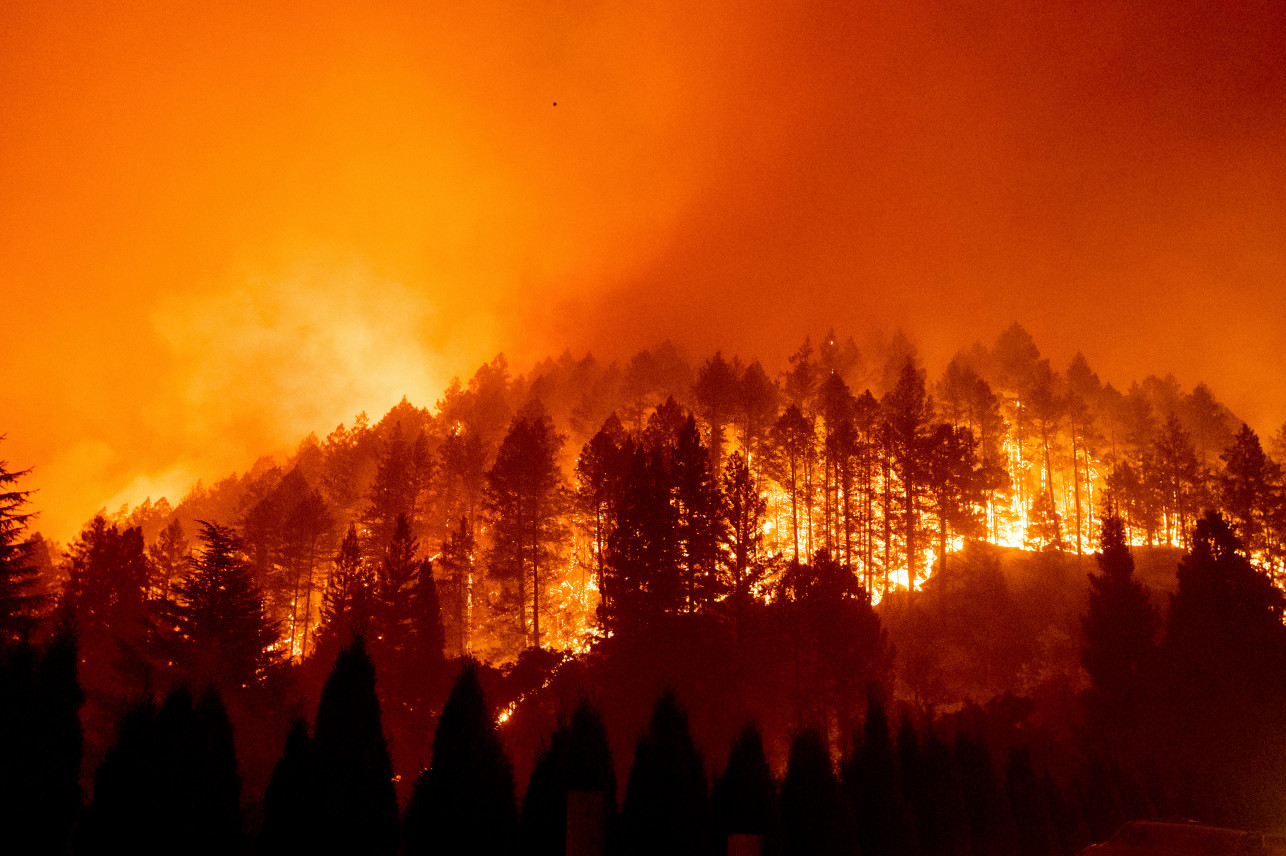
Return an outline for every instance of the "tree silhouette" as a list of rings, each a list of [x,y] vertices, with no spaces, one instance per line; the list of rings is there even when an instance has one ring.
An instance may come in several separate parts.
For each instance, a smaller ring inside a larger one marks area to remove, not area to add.
[[[687,715],[671,692],[666,692],[655,703],[647,731],[636,740],[634,760],[629,774],[621,820],[621,848],[627,854],[671,853],[680,856],[691,856],[705,851],[708,837],[708,805],[704,766],[690,735]]]
[[[186,853],[228,856],[239,851],[241,834],[240,785],[228,716],[216,691],[207,691],[196,703],[184,688],[169,692],[159,708],[146,701],[131,708],[123,717],[117,742],[109,751],[95,777],[94,796],[76,832],[75,849],[78,853],[129,852],[147,855],[173,853],[177,841]]]
[[[282,756],[275,765],[264,795],[263,823],[256,845],[256,852],[262,856],[301,856],[318,852],[326,844],[318,838],[325,821],[320,817],[322,797],[306,722],[302,719],[295,719],[288,732]]]
[[[506,754],[478,679],[476,663],[467,660],[442,710],[434,740],[432,765],[417,778],[406,818],[406,853],[410,856],[433,853],[472,853],[490,856],[509,853],[516,840],[517,827],[512,766]]]
[[[715,474],[711,468],[711,456],[701,442],[694,418],[689,416],[680,432],[671,458],[672,502],[676,512],[675,518],[678,566],[683,593],[683,608],[684,612],[708,611],[717,597],[723,593],[723,581],[721,577],[721,542],[724,537],[724,522]]]
[[[0,736],[0,829],[13,852],[64,853],[82,799],[79,779],[82,750],[79,710],[84,696],[77,678],[77,654],[74,630],[65,622],[48,645],[40,649],[27,644],[0,646]]]
[[[542,593],[561,548],[565,488],[557,460],[565,438],[555,432],[551,420],[538,401],[533,401],[513,422],[487,475],[487,506],[493,530],[493,544],[489,557],[491,572],[501,579],[517,583],[516,627],[525,645],[540,648]],[[527,618],[530,604],[531,623]]]
[[[766,513],[766,502],[755,483],[749,467],[740,452],[734,452],[726,461],[721,481],[721,510],[724,517],[723,535],[726,547],[726,558],[731,578],[731,593],[739,607],[744,604],[750,596],[753,586],[763,574],[761,555],[763,540],[762,524]]]
[[[904,540],[909,588],[914,588],[917,574],[918,536],[920,527],[919,516],[926,484],[926,433],[929,410],[923,375],[911,360],[907,360],[901,369],[896,387],[885,397],[883,403],[888,413],[892,458],[894,469],[901,484],[902,533]]]
[[[819,733],[809,728],[795,734],[792,739],[787,769],[781,788],[782,852],[788,856],[828,856],[856,852],[856,836],[849,808],[843,797],[825,741]]]
[[[315,652],[315,659],[328,658],[331,663],[341,647],[346,646],[355,634],[368,632],[374,608],[375,579],[364,558],[355,525],[351,524],[336,554],[323,596],[320,626]]]
[[[330,852],[388,854],[398,852],[398,810],[391,763],[384,734],[374,665],[366,652],[364,638],[359,634],[340,652],[320,696],[311,746],[312,766],[316,791],[316,837]]]
[[[472,643],[470,599],[472,588],[475,550],[477,545],[466,517],[460,516],[458,524],[442,546],[439,566],[443,571],[443,600],[446,605],[443,616],[451,648],[459,656],[468,656]]]
[[[790,497],[793,560],[798,562],[800,555],[800,534],[801,498],[804,508],[806,528],[805,547],[806,555],[812,555],[812,529],[811,525],[812,493],[811,476],[816,444],[814,423],[804,416],[799,406],[792,404],[778,419],[773,428],[772,435],[774,445],[777,449],[779,459],[775,468],[776,479]]]
[[[705,447],[708,451],[709,467],[717,472],[722,466],[723,448],[725,440],[725,426],[729,421],[736,407],[739,390],[739,371],[737,365],[728,363],[719,351],[698,370],[693,392],[698,406],[709,429],[709,441]]]
[[[854,810],[857,833],[861,851],[865,853],[882,853],[891,856],[908,856],[915,852],[915,839],[908,808],[903,797],[895,745],[881,694],[873,687],[868,689],[866,714],[864,719],[861,742],[842,767],[843,784]]]
[[[1274,488],[1281,478],[1281,468],[1265,454],[1256,433],[1244,423],[1221,457],[1226,467],[1219,481],[1222,504],[1243,545],[1252,552],[1265,549],[1272,541],[1272,513],[1274,502]]]
[[[35,569],[30,560],[30,542],[25,534],[34,513],[26,510],[32,491],[15,489],[18,481],[31,471],[11,471],[5,461],[0,461],[0,643],[24,640],[29,636],[37,611],[45,600],[34,588],[37,578]]]
[[[249,569],[241,551],[241,541],[232,528],[203,520],[200,524],[202,546],[193,562],[193,571],[174,588],[179,601],[174,609],[179,638],[178,661],[180,672],[195,684],[212,683],[223,691],[234,691],[262,684],[278,666],[281,658],[274,648],[278,638],[277,627],[266,617],[261,594],[251,579]]]
[[[1153,655],[1159,624],[1157,611],[1150,601],[1147,591],[1134,576],[1134,561],[1125,539],[1124,524],[1118,516],[1109,515],[1102,522],[1100,551],[1095,555],[1100,573],[1090,575],[1090,590],[1088,610],[1081,620],[1084,639],[1080,659],[1090,679],[1091,689],[1087,701],[1092,728],[1115,748],[1121,748],[1117,738],[1130,731],[1123,728],[1134,714],[1147,677],[1145,671]]]
[[[780,853],[780,838],[777,786],[765,756],[761,734],[757,726],[748,722],[733,742],[723,774],[716,779],[711,792],[711,811],[714,828],[721,842],[733,834],[761,836],[763,854]]]
[[[611,529],[616,517],[613,507],[618,500],[632,453],[630,439],[614,412],[584,447],[577,461],[576,470],[577,485],[575,495],[577,507],[588,522],[590,540],[595,566],[595,577],[602,599],[607,596],[604,584],[606,556]],[[604,600],[600,605],[600,611],[607,611],[610,607]]]
[[[1217,513],[1209,512],[1197,523],[1191,551],[1179,563],[1177,592],[1173,596],[1166,633],[1160,649],[1160,703],[1166,725],[1164,755],[1159,759],[1172,776],[1180,811],[1227,824],[1260,825],[1271,822],[1280,800],[1286,797],[1286,788],[1263,783],[1284,781],[1286,749],[1279,726],[1286,714],[1286,630],[1282,624],[1286,596],[1248,560],[1232,528]]]
[[[680,575],[677,512],[671,501],[671,483],[665,455],[661,450],[640,445],[634,450],[616,509],[617,517],[608,537],[608,552],[605,566],[606,626],[613,631],[624,628],[637,629],[661,614],[679,612],[684,602],[684,589]]]
[[[559,856],[567,852],[568,812],[568,796],[571,791],[589,792],[601,796],[600,831],[605,833],[610,829],[616,814],[616,777],[604,724],[588,701],[581,701],[570,720],[560,723],[536,761],[523,803],[521,822],[521,842],[525,853]]]

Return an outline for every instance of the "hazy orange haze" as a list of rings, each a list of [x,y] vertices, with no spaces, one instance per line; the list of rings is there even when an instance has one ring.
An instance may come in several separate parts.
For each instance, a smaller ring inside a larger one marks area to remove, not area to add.
[[[196,477],[216,478],[366,409],[376,416],[402,396],[430,405],[449,378],[504,349],[516,364],[566,347],[616,358],[668,335],[698,353],[717,347],[778,360],[809,332],[905,326],[933,362],[1017,319],[1061,365],[1079,348],[1112,381],[1172,370],[1187,387],[1201,379],[1263,432],[1286,418],[1286,5],[1270,0],[1205,4],[959,3],[384,3],[65,3],[0,2],[0,292],[5,308],[0,457],[34,471],[43,531],[67,539],[96,508],[165,493],[176,501]]]

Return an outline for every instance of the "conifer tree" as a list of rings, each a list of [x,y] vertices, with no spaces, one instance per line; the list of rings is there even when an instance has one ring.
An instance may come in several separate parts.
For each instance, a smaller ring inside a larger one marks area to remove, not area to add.
[[[724,517],[714,472],[711,468],[711,457],[703,445],[694,419],[690,415],[680,432],[671,459],[672,498],[676,513],[678,555],[684,603],[683,612],[707,611],[724,588],[721,576],[721,542],[724,538]]]
[[[202,546],[193,562],[192,572],[174,588],[178,598],[175,613],[179,637],[178,666],[188,680],[197,685],[212,683],[223,691],[234,691],[263,684],[279,665],[280,657],[274,647],[278,639],[278,628],[265,614],[262,595],[252,581],[239,538],[231,528],[202,520],[200,524]]]
[[[1165,725],[1166,752],[1158,759],[1170,773],[1179,811],[1229,825],[1255,826],[1269,823],[1286,794],[1286,786],[1264,784],[1286,782],[1286,745],[1279,726],[1286,716],[1286,629],[1282,622],[1286,597],[1246,556],[1241,542],[1220,515],[1210,511],[1197,523],[1191,551],[1179,562],[1178,589],[1172,599],[1166,633],[1160,647],[1159,703]]]
[[[81,791],[79,783],[82,743],[79,710],[84,697],[77,677],[77,656],[75,635],[71,625],[64,623],[50,643],[42,648],[24,644],[0,647],[0,758],[0,829],[13,852],[48,853],[65,852],[72,826],[80,807]]]
[[[467,660],[442,710],[434,740],[432,764],[417,778],[406,818],[406,853],[410,856],[435,853],[469,853],[484,856],[508,856],[516,841],[517,827],[512,766],[496,729],[494,719],[478,680],[476,663]]]
[[[317,791],[316,838],[334,853],[395,854],[398,846],[398,812],[392,767],[384,734],[374,666],[366,651],[364,638],[359,634],[341,651],[323,688],[317,711],[311,753]]]
[[[332,658],[358,633],[366,634],[369,630],[374,606],[374,592],[375,580],[363,555],[355,526],[351,524],[335,558],[322,601],[321,624],[314,656]]]
[[[920,516],[926,484],[926,430],[930,408],[921,371],[908,359],[902,367],[895,387],[882,402],[888,414],[890,446],[893,467],[901,486],[901,524],[908,575],[908,587],[914,588],[917,575],[920,523]]]
[[[155,577],[153,587],[155,595],[164,601],[170,598],[172,584],[186,574],[191,548],[185,536],[182,524],[179,518],[175,517],[162,530],[155,543],[147,552],[155,569]]]
[[[785,856],[838,856],[855,852],[857,844],[852,817],[834,772],[830,754],[822,737],[816,730],[806,729],[796,733],[792,739],[787,770],[781,786],[782,851]]]
[[[600,612],[611,610],[605,599],[607,594],[604,582],[609,537],[616,517],[614,507],[619,500],[623,482],[633,453],[632,442],[614,412],[583,448],[576,465],[576,506],[586,520],[595,567],[595,579],[602,599]]]
[[[457,656],[468,656],[471,649],[472,623],[470,611],[470,604],[476,544],[466,517],[460,516],[458,524],[442,547],[439,567],[443,569],[443,584],[442,599],[446,606],[442,612],[451,648]]]
[[[780,846],[779,813],[777,785],[764,753],[763,741],[758,727],[748,722],[733,743],[722,775],[716,779],[711,792],[711,807],[713,826],[720,842],[735,834],[760,836],[763,854],[777,854]]]
[[[31,471],[11,471],[6,462],[0,460],[0,644],[27,639],[34,624],[35,616],[45,599],[35,591],[36,571],[30,559],[30,540],[24,535],[35,513],[26,510],[32,491],[16,489],[17,481]]]
[[[565,438],[554,430],[551,420],[539,402],[533,400],[513,422],[487,475],[487,507],[492,526],[493,544],[489,557],[492,574],[517,586],[515,625],[525,646],[540,647],[543,593],[560,553],[566,492],[557,458]]]
[[[614,632],[622,629],[637,630],[659,615],[679,613],[684,601],[684,590],[678,569],[679,556],[677,512],[671,502],[670,479],[663,450],[641,445],[634,449],[616,511],[616,520],[609,535],[605,574],[607,605],[604,617],[606,626]]]
[[[762,525],[766,512],[766,502],[753,480],[749,467],[740,452],[734,452],[726,461],[721,482],[721,507],[724,518],[723,534],[726,548],[725,557],[731,576],[731,592],[737,603],[742,604],[750,595],[753,586],[762,574],[761,553],[763,538]]]
[[[75,851],[81,853],[129,852],[149,856],[172,853],[178,841],[184,852],[212,856],[231,856],[239,851],[241,835],[240,785],[228,716],[216,692],[210,690],[197,702],[181,687],[166,696],[159,708],[147,700],[129,709],[122,721],[118,739],[95,776],[94,797],[77,829]]]
[[[404,655],[410,637],[414,612],[414,591],[419,574],[420,562],[417,556],[419,544],[412,534],[409,517],[400,514],[393,529],[391,537],[376,569],[375,588],[371,621],[371,650],[374,658],[386,675],[396,661]]]
[[[255,852],[261,856],[305,856],[316,853],[324,846],[317,836],[324,822],[319,816],[321,796],[306,722],[301,718],[293,721],[288,733],[282,755],[275,766],[264,795],[263,821]]]
[[[863,725],[861,742],[842,768],[843,784],[854,810],[858,839],[862,852],[887,854],[891,856],[908,856],[915,852],[915,839],[901,785],[896,750],[882,696],[873,686],[867,692],[867,707]]]
[[[604,726],[597,713],[588,701],[581,701],[569,721],[560,723],[536,761],[522,806],[521,835],[524,853],[558,856],[567,852],[569,793],[575,791],[597,794],[601,799],[600,831],[607,833],[616,817],[616,777]]]
[[[1281,479],[1281,467],[1265,454],[1259,439],[1253,430],[1244,424],[1221,457],[1226,467],[1219,481],[1221,506],[1245,548],[1253,553],[1267,548],[1272,540],[1273,509],[1276,502],[1275,491]]]
[[[621,821],[621,848],[627,856],[658,853],[694,856],[705,851],[709,834],[707,789],[703,763],[690,736],[687,715],[671,692],[666,692],[655,703],[647,730],[636,742],[634,760],[629,773]]]
[[[1144,689],[1145,672],[1154,651],[1159,622],[1157,611],[1150,601],[1147,591],[1134,575],[1134,560],[1126,542],[1124,524],[1117,515],[1109,515],[1102,522],[1100,551],[1095,555],[1100,573],[1090,575],[1089,609],[1082,619],[1084,641],[1080,659],[1090,678],[1091,690],[1087,699],[1091,727],[1101,736],[1116,744],[1113,735],[1120,736],[1123,728],[1136,711],[1136,704]]]

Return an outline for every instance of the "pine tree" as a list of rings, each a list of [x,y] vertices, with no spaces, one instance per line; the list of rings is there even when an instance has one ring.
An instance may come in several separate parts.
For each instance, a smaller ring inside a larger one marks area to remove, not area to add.
[[[517,586],[515,625],[525,646],[541,647],[541,618],[543,594],[557,562],[563,533],[563,511],[566,501],[566,491],[558,464],[558,456],[565,438],[556,433],[544,408],[535,400],[513,422],[487,475],[487,507],[492,526],[493,544],[489,557],[491,571],[496,577]]]
[[[6,462],[0,460],[0,644],[24,640],[30,635],[36,615],[46,599],[35,591],[36,571],[30,560],[30,540],[24,535],[35,513],[26,510],[32,491],[15,489],[18,481],[31,471],[10,471]]]
[[[616,516],[614,512],[633,451],[632,442],[614,412],[594,436],[586,443],[577,461],[575,498],[577,508],[586,521],[595,567],[595,580],[600,592],[600,613],[609,610],[604,582],[608,542]]]
[[[359,634],[340,653],[321,693],[311,745],[311,755],[317,790],[316,837],[332,853],[396,854],[398,845],[398,812],[392,767],[384,734],[374,666],[366,651],[363,637]]]
[[[694,419],[690,415],[680,432],[671,459],[672,499],[676,512],[678,557],[684,612],[708,611],[725,589],[721,577],[721,542],[724,538],[724,518],[714,472],[711,467],[711,456],[703,445]]]
[[[314,658],[329,658],[331,662],[340,649],[348,644],[356,633],[368,633],[374,608],[375,580],[363,555],[355,526],[351,524],[335,558],[323,597],[320,627],[314,653]]]
[[[517,826],[512,765],[504,749],[478,679],[476,663],[467,660],[443,708],[434,739],[432,765],[417,778],[406,818],[406,853],[410,856],[434,853],[469,853],[484,856],[507,856],[516,842]]]
[[[705,850],[709,833],[707,789],[703,763],[690,734],[687,715],[671,692],[660,697],[654,706],[647,731],[636,742],[634,760],[629,773],[621,820],[622,834],[621,844],[624,854],[670,853],[679,856],[694,856]]]
[[[777,785],[765,756],[762,738],[757,726],[748,722],[733,742],[723,774],[713,784],[711,795],[711,809],[713,825],[720,841],[726,841],[730,835],[757,835],[761,837],[762,853],[774,854],[779,852],[780,840]]]
[[[1229,825],[1257,826],[1271,822],[1286,793],[1280,782],[1286,781],[1286,744],[1279,724],[1286,719],[1286,629],[1282,624],[1286,597],[1246,556],[1241,542],[1220,515],[1210,511],[1197,524],[1190,552],[1180,561],[1177,592],[1173,596],[1165,636],[1160,647],[1159,703],[1165,728],[1159,761],[1170,773],[1179,811]]]
[[[172,853],[178,841],[185,852],[211,856],[231,856],[239,851],[241,836],[240,785],[228,716],[217,693],[211,689],[196,703],[183,687],[168,693],[159,708],[146,700],[125,713],[118,739],[95,776],[94,797],[77,829],[75,851],[81,853],[129,852],[148,856]]]
[[[287,735],[283,753],[274,768],[264,795],[263,808],[263,821],[255,852],[261,856],[306,856],[322,849],[319,833],[324,821],[320,816],[321,796],[306,722],[302,718],[294,720]]]
[[[837,856],[856,852],[857,842],[852,817],[834,772],[831,757],[822,736],[814,730],[806,729],[796,733],[792,739],[786,774],[781,786],[782,852],[787,856]]]
[[[442,547],[439,567],[443,569],[443,600],[446,605],[443,614],[451,649],[455,656],[464,657],[471,651],[472,624],[470,602],[473,579],[476,544],[466,517],[460,516],[458,524]]]
[[[411,635],[414,612],[414,592],[420,568],[420,561],[417,556],[419,544],[412,534],[409,518],[400,514],[377,568],[371,620],[371,651],[374,659],[386,676],[394,666],[404,655]]]
[[[82,749],[79,711],[84,697],[77,676],[76,638],[70,625],[64,624],[47,646],[11,645],[0,649],[0,758],[0,827],[12,852],[49,853],[65,852],[72,826],[80,807],[81,795],[79,780]]]
[[[842,775],[844,787],[854,808],[858,838],[861,850],[866,853],[881,853],[887,856],[908,856],[915,852],[915,839],[907,806],[903,798],[895,746],[882,696],[872,686],[867,693],[867,707],[860,744],[843,766]]]
[[[753,480],[749,467],[740,452],[735,452],[727,459],[722,476],[721,485],[725,555],[731,578],[731,592],[737,604],[743,604],[750,596],[754,585],[762,574],[761,554],[763,539],[762,525],[767,509],[766,502]]]
[[[598,795],[601,813],[598,819],[600,832],[608,832],[616,814],[616,776],[603,722],[588,701],[581,701],[569,721],[560,723],[536,761],[522,806],[521,835],[524,853],[558,856],[567,852],[569,793],[584,792]]]
[[[239,538],[231,528],[202,520],[200,524],[202,546],[193,562],[193,571],[174,588],[179,600],[174,612],[180,638],[179,665],[181,672],[195,685],[212,683],[223,691],[235,691],[260,685],[270,677],[281,661],[277,649],[278,627],[266,617],[262,596],[252,580]]]
[[[1081,661],[1090,678],[1091,690],[1087,699],[1091,727],[1114,748],[1120,748],[1115,739],[1129,733],[1127,723],[1134,716],[1146,676],[1145,671],[1153,654],[1159,626],[1159,618],[1146,590],[1134,575],[1134,561],[1125,539],[1124,524],[1117,515],[1104,517],[1101,529],[1101,545],[1096,557],[1100,573],[1090,575],[1089,609],[1082,619],[1084,642],[1081,652]]]
[[[163,529],[148,553],[155,570],[155,578],[153,584],[154,594],[161,600],[169,600],[172,585],[186,573],[191,548],[185,536],[181,521],[176,516]]]
[[[907,360],[901,369],[896,386],[882,401],[888,414],[893,467],[901,486],[902,531],[908,575],[908,587],[914,590],[917,574],[921,507],[926,486],[926,440],[927,421],[930,410],[923,375],[911,360]]]

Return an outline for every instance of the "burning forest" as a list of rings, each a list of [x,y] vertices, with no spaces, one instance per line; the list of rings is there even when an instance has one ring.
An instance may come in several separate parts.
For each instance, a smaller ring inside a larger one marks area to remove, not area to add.
[[[7,733],[38,735],[11,768],[13,823],[86,853],[122,843],[159,798],[171,801],[155,840],[209,825],[213,852],[347,840],[351,849],[420,852],[495,836],[482,852],[562,852],[569,792],[598,792],[582,822],[611,850],[687,851],[741,832],[802,852],[952,852],[962,846],[1068,853],[1125,818],[1182,815],[1260,829],[1280,822],[1286,793],[1276,786],[1286,702],[1282,578],[1286,504],[1279,437],[1268,447],[1206,388],[1151,375],[1122,392],[1101,381],[1082,355],[1057,370],[1019,324],[959,353],[933,378],[904,336],[869,354],[834,334],[804,342],[779,370],[719,352],[694,362],[668,342],[619,364],[565,355],[514,375],[502,355],[449,386],[431,409],[404,400],[374,423],[366,415],[186,496],[97,514],[63,549],[30,531],[28,472],[4,469]],[[225,788],[210,806],[192,790],[153,791],[171,778]],[[21,772],[56,789],[27,788]]]
[[[0,10],[0,513],[0,854],[477,854],[481,856],[1270,856],[1286,841],[1286,256],[1286,4],[1276,0],[1225,3],[657,2],[83,3],[7,0]]]

